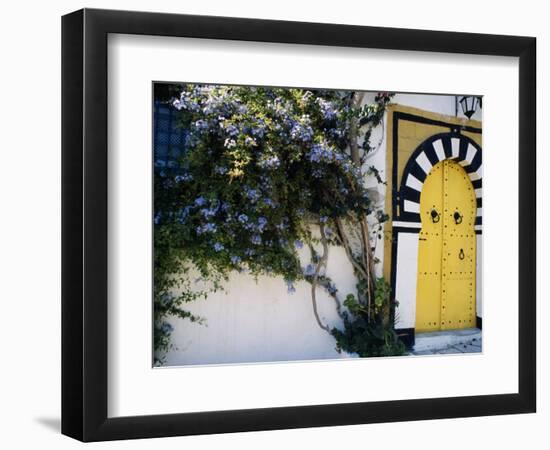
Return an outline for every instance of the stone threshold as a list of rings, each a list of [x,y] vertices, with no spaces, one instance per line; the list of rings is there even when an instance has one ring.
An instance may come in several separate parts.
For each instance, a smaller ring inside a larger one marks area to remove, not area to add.
[[[482,331],[477,328],[468,328],[470,329],[452,330],[448,330],[433,332],[420,333],[415,336],[415,344],[411,354],[427,354],[443,352],[447,349],[455,347],[460,347],[471,350],[469,352],[481,352]]]

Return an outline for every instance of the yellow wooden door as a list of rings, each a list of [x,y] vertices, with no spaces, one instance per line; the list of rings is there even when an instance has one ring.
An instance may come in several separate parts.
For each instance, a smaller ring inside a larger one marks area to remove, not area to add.
[[[472,184],[465,170],[453,160],[444,160],[434,166],[425,180],[420,197],[420,209],[422,226],[419,237],[416,319],[416,332],[466,328],[475,327],[475,313],[476,241],[474,227],[476,212],[476,199]]]
[[[420,197],[420,210],[422,226],[419,236],[418,269],[417,286],[416,331],[439,330],[441,321],[441,307],[442,281],[441,270],[443,239],[443,163],[439,163],[434,166],[425,180]]]

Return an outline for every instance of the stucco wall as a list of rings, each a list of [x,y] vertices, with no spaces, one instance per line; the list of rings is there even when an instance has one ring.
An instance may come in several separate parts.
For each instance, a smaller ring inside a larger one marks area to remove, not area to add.
[[[218,292],[209,296],[207,300],[200,300],[189,304],[189,310],[207,320],[206,326],[179,319],[171,319],[174,330],[172,337],[177,347],[167,355],[167,365],[175,365],[321,359],[350,357],[335,351],[335,340],[318,326],[312,313],[311,286],[305,282],[296,283],[296,293],[290,295],[282,278],[262,276],[257,281],[249,275],[234,273],[227,284],[225,292]],[[351,291],[356,282],[351,266],[342,248],[332,247],[326,272],[340,288],[339,293],[344,296]],[[331,326],[339,326],[340,322],[332,298],[322,289],[318,289],[318,302],[319,314],[323,322]],[[303,261],[307,261],[307,252],[302,251]]]
[[[287,361],[350,357],[336,352],[334,339],[317,326],[312,310],[310,286],[307,282],[298,283],[294,294],[288,294],[284,281],[280,278],[261,277],[255,280],[250,275],[233,273],[224,291],[209,295],[207,299],[193,302],[187,307],[190,311],[206,319],[206,326],[175,318],[169,319],[174,328],[172,339],[175,348],[167,354],[166,365],[211,364],[236,363],[266,361]],[[396,325],[401,328],[414,327],[416,282],[417,236],[409,234],[401,238],[403,244],[398,255],[398,264],[405,270],[396,287],[396,295],[400,303]],[[342,248],[335,247],[330,249],[327,273],[335,282],[341,298],[355,290],[356,281],[350,264]],[[446,115],[455,115],[455,98],[451,96],[419,96],[407,94],[397,94],[393,101],[401,105],[411,106]],[[365,165],[374,165],[380,172],[383,178],[387,178],[386,167],[386,123],[374,130],[371,143],[380,144],[378,149],[370,155]],[[320,315],[325,322],[332,326],[338,326],[340,321],[335,309],[334,302],[322,289],[318,289]],[[372,196],[381,205],[385,205],[386,187],[373,182],[368,186],[372,189]],[[384,264],[384,242],[377,242],[375,255],[380,261],[377,267],[378,274],[382,275]],[[309,258],[304,251],[302,258],[305,266]],[[373,101],[373,94],[365,97],[365,102]],[[481,243],[478,237],[478,254],[481,248]],[[482,287],[478,282],[478,295]],[[478,316],[481,308],[478,304]],[[482,259],[479,253],[478,262]]]

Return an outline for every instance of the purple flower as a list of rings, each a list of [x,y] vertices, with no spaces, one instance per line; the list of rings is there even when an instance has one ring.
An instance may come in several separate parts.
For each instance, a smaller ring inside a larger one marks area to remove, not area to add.
[[[238,221],[244,224],[244,223],[248,222],[248,216],[245,214],[240,214],[237,219],[238,219]]]
[[[208,223],[202,226],[198,226],[196,229],[196,233],[199,235],[205,233],[215,233],[217,230],[217,228],[215,224],[211,223]]]
[[[199,110],[199,105],[193,100],[190,97],[191,94],[188,92],[182,92],[179,99],[175,99],[172,103],[173,107],[179,110],[186,109],[186,110],[195,111],[195,112]]]
[[[279,158],[275,155],[264,159],[259,162],[259,164],[261,168],[270,169],[275,169],[279,167],[280,166],[280,162]]]
[[[265,217],[259,217],[258,220],[258,228],[260,232],[263,231],[264,228],[268,221]]]
[[[216,232],[217,228],[215,224],[211,223],[208,223],[203,226],[205,232]]]
[[[214,245],[214,249],[216,252],[220,252],[220,251],[224,250],[224,246],[220,243],[216,242]]]
[[[201,196],[195,199],[195,205],[198,206],[202,206],[206,204],[206,199],[203,197]]]
[[[178,110],[184,109],[185,107],[185,103],[180,99],[175,99],[172,103],[173,106]]]
[[[325,143],[323,144],[314,144],[311,149],[307,156],[311,162],[319,163],[320,162],[331,162],[336,159],[334,149],[330,147]]]
[[[251,242],[256,245],[260,245],[262,241],[261,236],[257,235],[253,235],[251,238]]]
[[[245,191],[246,195],[251,201],[255,202],[260,198],[260,194],[257,189],[248,188],[245,187]]]
[[[303,273],[307,276],[313,276],[315,272],[315,268],[312,264],[308,264],[304,269]]]
[[[304,142],[306,143],[311,141],[313,137],[313,129],[308,125],[303,124],[296,121],[292,126],[290,133],[292,139]]]
[[[178,175],[175,177],[175,181],[178,182],[188,182],[193,180],[193,176],[190,174],[184,174],[182,175]]]
[[[294,246],[295,244],[295,247],[299,249],[303,248],[303,244],[304,245],[302,241],[300,240],[296,240]]]
[[[161,219],[161,215],[160,213],[156,213],[154,217],[154,222],[157,226],[159,224]]]
[[[238,256],[231,256],[231,262],[236,265],[240,263],[241,262],[241,258]]]
[[[178,221],[183,224],[188,216],[191,208],[190,206],[186,206],[183,210],[181,210],[177,218]]]
[[[296,290],[292,281],[293,280],[285,280],[287,286],[287,290],[289,294],[292,294],[296,292]]]
[[[194,124],[195,128],[200,131],[206,130],[208,127],[208,122],[204,120],[200,119],[201,120],[197,120]]]
[[[206,209],[201,209],[200,212],[202,216],[206,219],[208,219],[214,216],[216,212],[216,209],[214,208],[210,208]]]
[[[229,135],[230,136],[234,137],[238,135],[239,133],[239,129],[234,125],[230,125],[226,127],[226,131]]]
[[[330,102],[325,100],[321,98],[317,98],[317,102],[319,105],[322,114],[326,121],[327,120],[332,120],[337,117],[336,116],[336,112],[333,106]]]
[[[265,129],[263,126],[259,126],[259,127],[252,128],[251,132],[253,136],[260,138],[262,138],[263,137],[265,133]]]
[[[312,147],[312,148],[310,152],[309,152],[307,156],[308,156],[311,162],[320,162],[322,157],[321,150],[320,146],[317,144]]]

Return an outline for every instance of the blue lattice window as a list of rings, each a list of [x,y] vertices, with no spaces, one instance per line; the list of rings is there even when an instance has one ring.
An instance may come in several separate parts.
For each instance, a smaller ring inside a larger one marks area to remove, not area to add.
[[[181,171],[179,167],[178,160],[185,148],[186,130],[177,125],[176,110],[168,103],[155,101],[154,105],[153,128],[154,162],[155,168],[170,173],[177,173]]]

